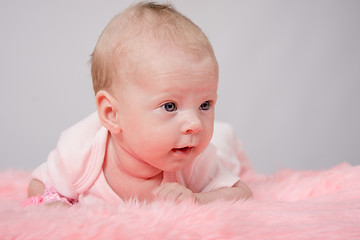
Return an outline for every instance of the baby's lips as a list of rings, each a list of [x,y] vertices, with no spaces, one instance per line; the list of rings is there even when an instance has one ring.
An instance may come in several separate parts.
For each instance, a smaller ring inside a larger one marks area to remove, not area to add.
[[[173,148],[174,151],[184,151],[189,150],[193,148],[192,146],[184,146],[186,147]]]
[[[192,150],[193,149],[189,147],[186,147],[182,148],[175,148],[171,150],[175,153],[187,154],[191,152]]]

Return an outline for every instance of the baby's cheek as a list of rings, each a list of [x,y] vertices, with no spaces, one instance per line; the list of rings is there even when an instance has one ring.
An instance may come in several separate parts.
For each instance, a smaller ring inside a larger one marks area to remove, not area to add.
[[[146,140],[141,143],[139,147],[145,151],[150,153],[152,154],[156,154],[164,151],[169,148],[172,148],[170,142],[171,142],[165,135],[165,137],[161,135],[155,135],[153,136],[147,137]]]
[[[210,128],[206,133],[205,131],[202,138],[202,142],[206,145],[208,145],[210,142],[212,138],[213,132]]]

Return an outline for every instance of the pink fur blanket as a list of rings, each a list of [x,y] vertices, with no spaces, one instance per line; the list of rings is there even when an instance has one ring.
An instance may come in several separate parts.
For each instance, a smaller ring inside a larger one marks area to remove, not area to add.
[[[345,163],[331,169],[320,171],[302,171],[282,170],[275,174],[266,176],[248,170],[242,175],[242,179],[250,186],[254,193],[255,199],[243,202],[217,202],[201,206],[189,203],[156,202],[148,203],[127,202],[119,206],[100,205],[96,206],[76,206],[69,208],[53,208],[42,206],[34,206],[22,207],[21,203],[25,200],[27,184],[30,178],[30,172],[15,170],[9,170],[0,172],[1,181],[0,186],[0,239],[360,239],[360,166],[353,167]]]

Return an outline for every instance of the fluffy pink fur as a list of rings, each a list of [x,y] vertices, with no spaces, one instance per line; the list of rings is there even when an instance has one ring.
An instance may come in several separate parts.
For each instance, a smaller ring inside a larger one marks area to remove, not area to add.
[[[0,186],[0,239],[314,239],[360,239],[360,166],[354,167],[347,164],[342,164],[331,169],[322,171],[300,171],[282,170],[276,174],[267,176],[257,174],[250,170],[242,174],[242,178],[253,190],[256,199],[243,202],[217,202],[202,206],[198,206],[187,202],[178,204],[158,201],[146,204],[141,204],[134,201],[117,206],[102,205],[92,206],[76,206],[69,208],[53,208],[42,206],[21,207],[21,203],[25,200],[27,184],[31,173],[23,171],[6,171],[0,172],[1,181]]]

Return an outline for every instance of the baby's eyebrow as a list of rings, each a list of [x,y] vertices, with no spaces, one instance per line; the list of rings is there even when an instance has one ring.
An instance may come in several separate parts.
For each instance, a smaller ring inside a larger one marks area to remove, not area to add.
[[[168,102],[174,101],[174,100],[179,98],[179,97],[172,94],[169,94],[168,92],[166,93],[152,96],[151,99],[154,101],[163,103]]]
[[[208,100],[215,100],[219,97],[218,96],[217,92],[213,93],[211,93],[207,95],[204,96],[204,98],[208,98]]]

